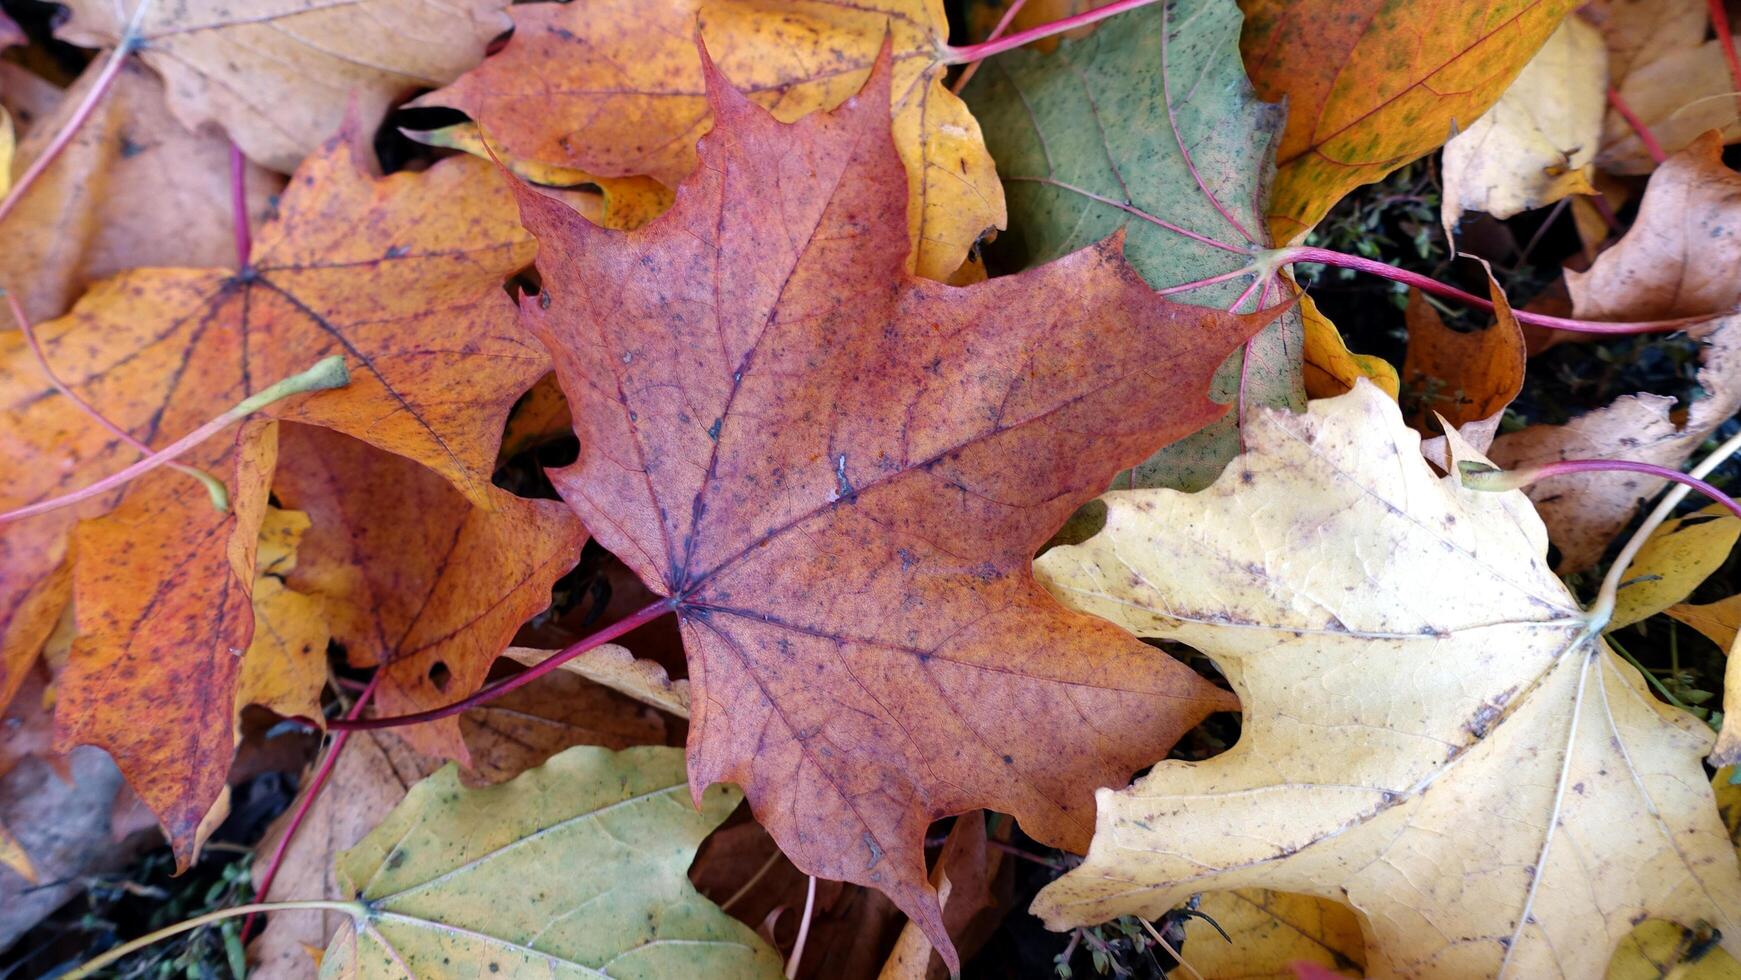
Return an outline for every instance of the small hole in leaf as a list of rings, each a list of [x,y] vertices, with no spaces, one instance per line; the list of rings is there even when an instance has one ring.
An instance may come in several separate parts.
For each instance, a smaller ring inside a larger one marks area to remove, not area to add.
[[[451,670],[445,662],[439,661],[430,667],[427,675],[429,680],[440,691],[445,693],[452,679]]]

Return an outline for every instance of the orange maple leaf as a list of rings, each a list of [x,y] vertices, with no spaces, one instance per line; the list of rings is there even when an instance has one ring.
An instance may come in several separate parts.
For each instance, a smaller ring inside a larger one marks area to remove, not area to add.
[[[478,506],[492,506],[491,471],[504,417],[514,401],[547,368],[547,357],[518,331],[501,282],[528,260],[533,244],[518,225],[509,194],[484,162],[450,159],[423,173],[375,177],[367,171],[367,152],[341,136],[304,164],[292,180],[276,220],[262,229],[248,269],[139,269],[100,283],[68,315],[38,328],[49,360],[74,390],[141,441],[160,447],[264,387],[333,353],[346,358],[350,386],[276,404],[269,414],[344,432],[428,465]],[[73,591],[80,635],[61,685],[59,742],[105,747],[166,828],[184,865],[195,850],[198,824],[222,791],[233,745],[232,716],[237,665],[251,638],[253,553],[274,463],[265,425],[242,429],[243,473],[231,490],[233,509],[219,513],[186,478],[161,470],[103,498],[8,525],[0,539],[0,704],[12,693]],[[131,462],[137,453],[52,391],[15,333],[0,339],[0,449],[7,458],[42,462],[18,469],[0,490],[0,510],[40,501],[93,482]],[[232,438],[205,443],[186,461],[223,476],[235,469]],[[68,576],[68,533],[79,517],[78,570]]]
[[[888,51],[864,88],[835,111],[782,125],[707,67],[715,124],[670,213],[635,232],[602,230],[522,186],[522,219],[538,240],[543,294],[522,300],[522,321],[550,348],[582,448],[578,462],[551,475],[590,530],[678,611],[695,693],[688,762],[693,791],[723,780],[741,784],[758,818],[801,869],[881,888],[922,927],[953,968],[959,965],[926,875],[922,841],[929,821],[983,806],[1015,814],[1034,837],[1078,849],[1090,839],[1095,788],[1123,784],[1211,711],[1233,708],[1232,698],[1184,666],[1104,622],[1065,611],[1033,582],[1031,557],[1073,510],[1105,489],[1114,474],[1225,411],[1205,397],[1214,369],[1271,316],[1241,316],[1165,302],[1123,260],[1117,238],[1020,275],[956,289],[906,272],[906,181],[890,132]]]
[[[440,707],[478,689],[520,625],[550,604],[552,583],[576,564],[587,535],[580,521],[558,501],[524,499],[490,487],[491,510],[475,507],[436,474],[410,460],[382,453],[353,438],[305,426],[288,426],[282,438],[300,464],[280,471],[274,489],[287,506],[308,513],[312,524],[303,537],[289,585],[323,600],[330,624],[355,666],[383,665],[373,704],[388,715]],[[398,733],[418,751],[473,765],[461,735],[459,716],[404,728]]]

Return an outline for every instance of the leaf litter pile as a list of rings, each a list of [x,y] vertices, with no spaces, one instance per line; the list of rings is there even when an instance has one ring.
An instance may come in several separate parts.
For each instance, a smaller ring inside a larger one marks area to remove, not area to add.
[[[1741,726],[1724,713],[1741,695],[1740,503],[1730,499],[1741,409],[1741,180],[1724,147],[1741,139],[1741,59],[1722,0],[1116,0],[781,0],[6,2],[0,17],[0,710],[0,976],[349,977],[1741,977]]]

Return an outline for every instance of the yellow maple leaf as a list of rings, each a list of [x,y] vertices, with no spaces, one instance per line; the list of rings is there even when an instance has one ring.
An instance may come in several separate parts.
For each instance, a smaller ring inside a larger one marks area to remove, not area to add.
[[[1184,642],[1214,657],[1245,704],[1244,732],[1234,748],[1204,763],[1164,762],[1128,790],[1099,792],[1097,831],[1087,861],[1040,893],[1034,909],[1055,929],[1126,914],[1159,915],[1198,891],[1261,887],[1339,899],[1366,916],[1369,977],[1596,976],[1639,917],[1708,922],[1741,950],[1741,869],[1700,764],[1712,735],[1698,719],[1655,700],[1636,671],[1602,645],[1583,610],[1546,563],[1547,533],[1523,493],[1474,493],[1430,470],[1394,402],[1364,382],[1347,395],[1314,403],[1306,415],[1260,412],[1245,430],[1250,449],[1202,494],[1149,490],[1106,494],[1106,527],[1083,544],[1048,551],[1035,565],[1040,579],[1061,601],[1146,635]],[[1452,452],[1465,459],[1473,452],[1452,434]]]

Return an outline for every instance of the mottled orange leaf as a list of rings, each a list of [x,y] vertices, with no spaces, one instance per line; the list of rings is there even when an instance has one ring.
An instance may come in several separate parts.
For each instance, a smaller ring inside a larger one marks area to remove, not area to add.
[[[189,460],[205,467],[229,458],[230,510],[218,513],[203,492],[186,485],[186,477],[159,471],[137,481],[114,511],[76,527],[74,576],[76,635],[56,707],[56,748],[63,752],[83,743],[107,750],[140,799],[157,815],[183,867],[228,811],[227,776],[237,740],[235,697],[243,656],[251,643],[254,625],[251,594],[257,541],[278,451],[276,423],[254,423],[241,428],[233,455],[221,439],[200,448]]]
[[[1408,387],[1402,402],[1409,425],[1429,438],[1440,431],[1440,420],[1455,428],[1476,448],[1485,452],[1496,434],[1505,408],[1522,390],[1527,360],[1525,338],[1500,286],[1488,272],[1489,292],[1495,307],[1495,322],[1465,332],[1448,326],[1423,293],[1412,289],[1405,315],[1409,336],[1401,378]]]
[[[538,267],[546,292],[522,300],[522,321],[549,347],[572,410],[582,455],[552,479],[597,538],[678,610],[694,697],[688,760],[692,790],[726,780],[742,786],[756,815],[801,869],[882,889],[919,924],[952,967],[959,967],[924,866],[923,839],[929,821],[983,806],[1016,815],[1028,833],[1051,844],[1081,848],[1091,831],[1094,789],[1122,784],[1207,714],[1234,702],[1191,670],[1096,619],[1068,614],[1033,582],[1030,558],[1075,509],[1105,488],[1114,474],[1220,415],[1206,388],[1227,353],[1271,319],[1167,303],[1122,258],[1118,237],[1022,274],[958,288],[917,278],[907,271],[906,190],[889,116],[890,70],[883,68],[837,110],[784,125],[714,73],[709,90],[715,124],[671,211],[636,232],[603,230],[526,187],[519,190],[523,219],[539,241]]]
[[[476,691],[521,624],[550,605],[552,583],[575,565],[587,535],[579,520],[558,502],[526,500],[490,486],[486,500],[491,509],[474,506],[438,476],[410,460],[382,453],[355,439],[310,427],[290,426],[283,435],[288,463],[280,469],[273,489],[285,505],[307,513],[312,524],[303,537],[289,585],[323,600],[331,629],[356,666],[387,665],[373,702],[383,714],[393,715],[442,706]],[[471,765],[457,717],[404,728],[400,733],[415,749]]]
[[[1270,209],[1274,238],[1287,243],[1308,230],[1341,198],[1356,187],[1376,180],[1444,144],[1459,128],[1468,127],[1493,104],[1567,14],[1578,5],[1576,0],[1499,0],[1480,4],[1453,0],[1241,0],[1247,19],[1240,46],[1253,83],[1264,101],[1288,100],[1288,123],[1277,151],[1277,172]]]
[[[445,160],[423,173],[375,177],[351,143],[339,138],[297,173],[274,221],[260,229],[250,269],[139,269],[97,284],[68,315],[38,328],[49,359],[64,380],[116,423],[150,445],[163,446],[252,393],[333,353],[346,357],[352,382],[344,388],[280,402],[270,413],[343,431],[431,466],[480,507],[494,500],[489,481],[504,416],[517,398],[546,368],[548,358],[519,332],[501,282],[528,259],[532,245],[518,225],[508,192],[488,164],[469,159]],[[47,636],[69,595],[67,532],[79,517],[96,517],[125,500],[109,524],[80,533],[78,607],[82,634],[63,684],[65,738],[105,745],[158,814],[174,813],[170,833],[183,861],[190,857],[197,816],[211,805],[228,761],[236,653],[249,645],[252,616],[247,604],[255,532],[212,509],[200,487],[171,471],[157,471],[123,492],[6,526],[0,540],[0,696],[7,696]],[[0,334],[0,458],[35,461],[0,483],[0,509],[55,497],[122,468],[138,455],[54,393],[16,332]],[[226,438],[211,442],[191,462],[227,475]],[[161,698],[175,716],[145,716],[91,706],[152,703]],[[168,758],[152,748],[158,738],[209,755]],[[175,689],[182,675],[210,697]]]
[[[774,5],[758,0],[590,0],[584,3],[531,3],[510,8],[516,32],[503,51],[420,103],[461,108],[516,160],[578,169],[604,179],[643,174],[674,188],[695,167],[695,143],[713,124],[695,39],[698,31],[724,75],[784,122],[835,105],[860,90],[886,34],[893,44],[893,125],[910,195],[904,206],[918,272],[942,281],[960,268],[970,247],[984,232],[1005,226],[1004,193],[975,118],[944,83],[947,21],[942,0],[794,0]]]

